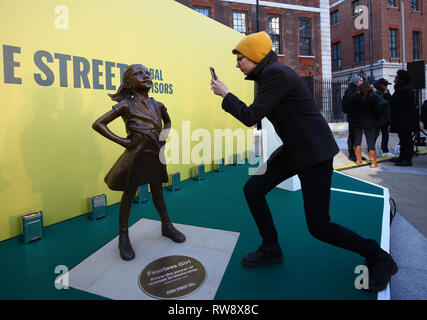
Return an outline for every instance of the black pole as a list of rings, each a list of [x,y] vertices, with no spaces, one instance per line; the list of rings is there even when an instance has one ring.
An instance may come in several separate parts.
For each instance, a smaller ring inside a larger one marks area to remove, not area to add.
[[[369,0],[368,4],[369,6],[369,51],[370,69],[370,81],[372,82],[374,78],[373,75],[373,50],[372,27],[372,2],[373,1]]]
[[[256,32],[259,32],[259,0],[256,0]],[[260,120],[257,124],[256,122],[256,127],[258,130],[262,129],[262,125]],[[254,88],[254,96],[256,96],[258,90],[257,83],[255,83]]]
[[[259,32],[259,19],[258,15],[259,11],[259,0],[256,0],[256,31]]]

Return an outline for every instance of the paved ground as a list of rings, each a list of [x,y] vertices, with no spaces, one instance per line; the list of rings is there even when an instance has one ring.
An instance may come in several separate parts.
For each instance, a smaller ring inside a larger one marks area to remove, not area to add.
[[[399,272],[392,278],[391,287],[391,300],[406,299],[412,299],[423,300],[427,299],[427,153],[413,158],[413,167],[397,167],[386,158],[380,161],[378,168],[371,168],[367,165],[358,167],[352,162],[347,159],[348,153],[346,141],[347,133],[341,129],[333,133],[341,150],[334,160],[334,167],[351,167],[343,169],[343,173],[389,188],[391,198],[395,200],[397,213],[391,225],[390,250],[399,267]],[[398,141],[397,134],[390,134],[389,149],[394,153]],[[368,159],[365,139],[363,139],[362,152]],[[377,150],[380,151],[381,134],[377,141]],[[420,152],[426,152],[427,147],[419,147]]]

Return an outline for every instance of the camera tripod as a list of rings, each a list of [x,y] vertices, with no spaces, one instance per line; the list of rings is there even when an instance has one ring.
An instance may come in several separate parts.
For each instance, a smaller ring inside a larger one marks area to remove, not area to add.
[[[422,102],[421,94],[421,90],[417,88],[416,92],[417,110],[417,117],[418,129],[414,132],[413,137],[414,144],[415,148],[415,154],[418,155],[419,153],[418,146],[425,146],[427,145],[426,141],[427,133],[423,130],[421,129],[420,122],[420,113]],[[425,137],[421,137],[421,133],[423,133]]]

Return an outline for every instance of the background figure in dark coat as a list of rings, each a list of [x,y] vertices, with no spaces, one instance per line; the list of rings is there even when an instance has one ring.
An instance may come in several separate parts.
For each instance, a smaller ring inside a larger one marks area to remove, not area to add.
[[[377,123],[378,105],[378,99],[375,93],[366,80],[358,89],[357,94],[353,95],[351,99],[351,111],[350,111],[352,119],[354,149],[356,156],[356,162],[358,165],[362,164],[361,145],[363,133],[364,133],[368,147],[368,151],[371,163],[370,166],[373,168],[377,167],[376,151],[375,148]]]
[[[390,83],[384,78],[379,78],[381,79],[375,81],[373,84],[375,88],[378,99],[379,108],[379,112],[377,116],[377,121],[376,140],[381,132],[381,149],[383,157],[394,157],[394,154],[390,153],[388,146],[389,137],[390,117],[390,104],[391,96],[387,87]]]
[[[343,112],[347,114],[348,128],[348,140],[347,138],[348,152],[349,154],[348,159],[352,161],[356,162],[356,156],[354,148],[354,139],[353,128],[351,120],[352,119],[351,110],[351,98],[356,94],[358,89],[363,83],[363,78],[359,76],[352,76],[349,82],[349,86],[346,90],[342,100],[342,108]]]
[[[277,56],[272,49],[271,39],[265,31],[249,35],[241,40],[233,51],[237,58],[237,66],[246,76],[246,80],[254,80],[258,85],[258,92],[252,104],[248,106],[228,90],[224,83],[219,80],[212,79],[211,88],[215,94],[223,97],[222,108],[247,126],[252,126],[266,117],[273,125],[276,132],[284,144],[273,152],[268,160],[247,182],[244,187],[244,194],[263,241],[258,250],[247,254],[242,258],[242,264],[249,267],[257,267],[270,263],[281,263],[283,259],[282,251],[279,244],[277,232],[265,197],[273,188],[283,181],[295,175],[300,178],[307,227],[311,235],[322,241],[357,253],[367,258],[369,273],[369,289],[377,291],[385,289],[391,277],[397,270],[397,266],[390,255],[381,248],[375,240],[363,238],[354,232],[332,222],[329,215],[331,180],[333,169],[333,158],[339,150],[328,124],[321,114],[306,83],[290,68],[277,61]]]
[[[391,121],[390,132],[398,133],[400,148],[400,156],[393,161],[398,166],[412,166],[412,160],[414,145],[413,147],[412,132],[418,130],[418,122],[417,111],[415,101],[415,93],[410,81],[409,73],[405,70],[398,70],[395,79],[395,91],[391,98]]]

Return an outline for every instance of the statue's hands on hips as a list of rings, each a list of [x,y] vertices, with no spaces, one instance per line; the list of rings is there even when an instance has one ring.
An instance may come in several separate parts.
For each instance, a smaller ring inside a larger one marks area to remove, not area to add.
[[[125,138],[123,139],[118,143],[121,145],[125,148],[128,149],[132,146],[132,140],[129,138]]]

